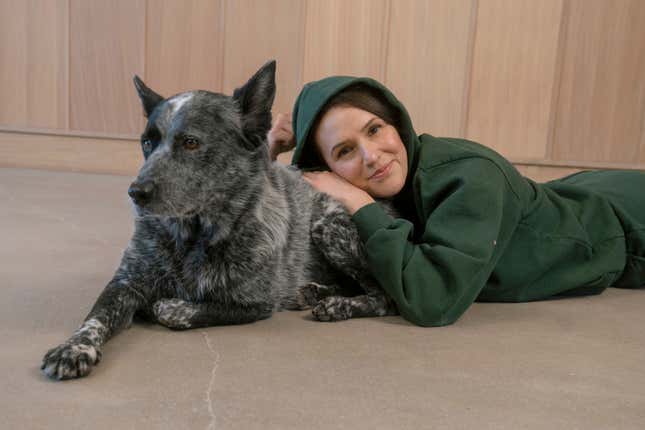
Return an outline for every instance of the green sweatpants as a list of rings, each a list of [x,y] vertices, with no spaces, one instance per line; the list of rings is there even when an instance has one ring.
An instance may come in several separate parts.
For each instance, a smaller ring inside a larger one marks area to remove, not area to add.
[[[621,277],[614,282],[611,286],[622,288],[632,288],[645,287],[645,172],[637,171],[588,171],[580,172],[558,180],[558,181],[583,187],[605,196],[610,202],[625,232],[627,257],[625,269]]]

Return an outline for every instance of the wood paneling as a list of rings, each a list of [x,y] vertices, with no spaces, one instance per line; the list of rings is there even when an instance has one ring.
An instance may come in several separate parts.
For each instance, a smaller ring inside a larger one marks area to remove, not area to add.
[[[572,0],[570,4],[563,58],[563,65],[555,126],[553,153],[554,159],[599,161],[633,163],[638,159],[639,144],[642,138],[645,108],[645,3],[641,0],[619,0],[608,2],[604,0]]]
[[[143,75],[145,31],[145,0],[71,0],[70,7],[70,49],[71,129],[78,130],[120,133],[139,133],[142,126],[141,107],[132,83],[133,74]]]
[[[273,112],[289,112],[303,83],[331,75],[343,74],[374,77],[389,86],[410,111],[417,131],[437,135],[464,136],[493,147],[536,178],[547,178],[584,168],[645,169],[645,1],[637,0],[208,0],[0,0],[0,134],[0,156],[28,165],[83,170],[118,171],[123,160],[110,154],[127,154],[118,138],[137,136],[143,125],[140,103],[132,86],[132,75],[139,74],[152,88],[167,96],[197,87],[229,94],[269,59],[277,59],[277,93]],[[138,161],[137,147],[130,154]],[[71,135],[67,145],[61,134]],[[81,140],[91,141],[92,145],[82,146]],[[34,145],[27,146],[32,132]]]
[[[390,20],[385,83],[392,90],[408,109],[418,133],[428,133],[439,136],[462,136],[465,116],[464,104],[467,88],[469,45],[474,25],[473,16],[476,10],[476,3],[472,0],[396,0],[390,9]]]
[[[565,167],[533,166],[520,165],[515,166],[522,175],[531,179],[534,181],[539,183],[561,178],[580,171],[584,169]]]
[[[223,10],[221,1],[201,0],[155,0],[148,8],[146,20],[145,82],[158,93],[168,96],[184,91],[198,89],[220,92],[222,87],[223,53]]]
[[[643,166],[644,170],[645,168],[645,110],[643,113],[643,117],[641,123],[641,134],[640,153],[640,162]]]
[[[139,142],[135,140],[124,140],[97,138],[82,136],[35,134],[0,132],[0,167],[24,167],[57,170],[133,175],[137,172],[143,160]],[[29,147],[29,151],[25,151],[24,147]]]
[[[308,0],[306,4],[304,68],[304,83],[332,75],[349,75],[368,76],[383,81],[388,33],[388,19],[389,3],[384,0],[355,0],[351,1],[335,0]]]
[[[0,92],[2,99],[0,106],[0,123],[5,125],[53,128],[67,128],[68,89],[67,84],[68,45],[67,40],[68,19],[67,0],[2,0],[0,4]]]
[[[467,137],[492,147],[508,157],[515,156],[545,158],[547,146],[549,119],[555,82],[557,52],[562,8],[562,0],[520,0],[516,1],[502,0],[487,0],[480,2],[478,10],[475,49],[474,53],[467,128]]]
[[[272,59],[277,60],[276,73],[276,83],[277,89],[273,112],[290,112],[296,97],[302,85],[303,37],[304,2],[300,0],[278,0],[269,2],[254,0],[227,0],[225,8],[225,46],[223,92],[231,95],[234,89],[244,84],[263,64]]]

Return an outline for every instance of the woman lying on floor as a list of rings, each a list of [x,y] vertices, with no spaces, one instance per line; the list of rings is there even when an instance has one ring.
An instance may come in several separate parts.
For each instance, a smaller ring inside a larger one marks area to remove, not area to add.
[[[454,323],[474,301],[521,302],[568,296],[598,294],[608,287],[635,288],[645,286],[645,173],[634,171],[585,171],[540,185],[524,177],[501,155],[475,142],[454,138],[438,138],[428,134],[416,135],[406,108],[379,82],[367,78],[331,77],[305,85],[295,103],[292,120],[279,114],[268,136],[272,157],[295,146],[292,163],[307,172],[304,177],[313,186],[342,202],[352,216],[366,249],[371,271],[382,287],[395,301],[400,312],[407,320],[422,326],[439,326]],[[395,219],[386,214],[373,198],[390,198],[403,217]]]

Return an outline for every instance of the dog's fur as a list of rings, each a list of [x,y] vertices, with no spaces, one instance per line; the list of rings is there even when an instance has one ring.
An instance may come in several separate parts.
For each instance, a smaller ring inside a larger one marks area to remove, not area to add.
[[[149,121],[141,138],[145,161],[129,192],[136,206],[135,231],[113,278],[105,288],[82,325],[66,342],[50,350],[43,359],[42,371],[56,380],[86,376],[100,360],[102,345],[119,330],[130,325],[136,313],[175,330],[216,325],[247,323],[266,318],[282,309],[311,309],[315,318],[322,321],[397,314],[395,306],[369,275],[363,248],[356,229],[343,207],[327,195],[317,192],[304,181],[298,171],[270,161],[265,138],[271,124],[271,109],[275,92],[275,64],[272,60],[264,66],[231,97],[204,91],[187,92],[165,99],[151,90],[136,76],[134,81]]]

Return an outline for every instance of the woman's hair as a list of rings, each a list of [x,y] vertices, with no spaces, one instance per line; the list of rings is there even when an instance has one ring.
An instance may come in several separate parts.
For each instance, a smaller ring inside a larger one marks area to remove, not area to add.
[[[349,106],[367,111],[379,117],[386,123],[395,127],[400,135],[400,112],[391,105],[379,91],[363,83],[359,83],[350,86],[340,92],[331,98],[324,106],[317,115],[317,117],[310,130],[305,146],[306,150],[302,157],[306,159],[306,164],[310,166],[325,166],[326,164],[316,144],[315,139],[316,131],[324,115],[330,110],[335,107],[342,106]]]

